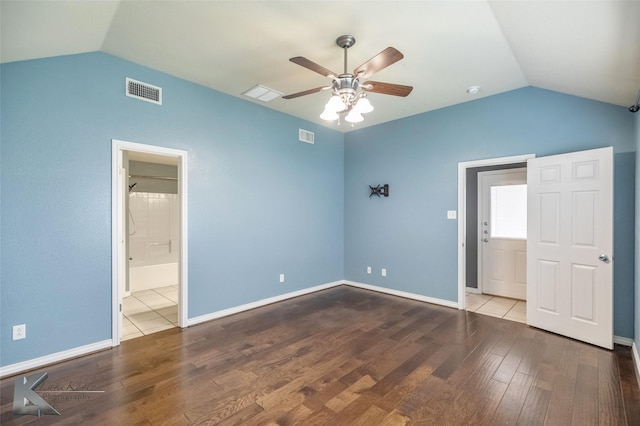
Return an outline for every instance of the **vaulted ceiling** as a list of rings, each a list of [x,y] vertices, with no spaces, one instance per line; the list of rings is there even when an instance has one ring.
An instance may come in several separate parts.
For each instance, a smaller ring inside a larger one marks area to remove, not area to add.
[[[349,72],[390,45],[402,52],[405,58],[374,75],[373,80],[414,86],[413,92],[406,98],[372,93],[369,98],[375,108],[355,129],[405,117],[527,86],[534,86],[627,107],[633,103],[640,88],[640,0],[583,1],[579,0],[554,1],[486,0],[461,1],[62,1],[0,1],[1,29],[0,59],[2,63],[98,50],[304,119],[344,131],[354,129],[344,123],[339,127],[318,118],[330,94],[326,91],[290,100],[279,98],[267,103],[243,97],[242,93],[258,83],[285,94],[331,84],[328,78],[288,61],[290,57],[303,56],[331,70],[343,72],[343,52],[334,42],[339,35],[352,34],[357,42],[349,51]],[[477,95],[467,93],[468,86],[481,86]]]

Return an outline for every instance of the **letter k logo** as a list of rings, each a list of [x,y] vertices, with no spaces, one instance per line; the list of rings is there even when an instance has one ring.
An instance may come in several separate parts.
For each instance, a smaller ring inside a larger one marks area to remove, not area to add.
[[[43,415],[61,415],[56,410],[39,396],[34,390],[38,386],[48,377],[46,372],[39,375],[34,375],[30,377],[20,377],[15,379],[14,388],[14,392],[13,413],[21,415],[34,415],[40,417]]]

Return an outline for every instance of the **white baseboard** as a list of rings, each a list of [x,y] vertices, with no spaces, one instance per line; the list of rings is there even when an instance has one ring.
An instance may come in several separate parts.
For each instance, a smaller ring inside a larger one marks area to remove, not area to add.
[[[60,352],[29,360],[9,365],[0,368],[0,378],[10,376],[19,373],[66,360],[102,350],[112,348],[112,339],[106,340]]]
[[[187,325],[190,326],[223,317],[260,307],[300,296],[345,284],[343,280],[330,283],[324,284],[301,290],[280,295],[250,303],[234,307],[188,319]]]
[[[0,367],[0,378],[10,376],[22,372],[85,355],[94,352],[101,350],[108,349],[113,347],[113,341],[110,339],[99,342],[33,359],[2,367]],[[251,303],[231,308],[205,315],[189,319],[186,325],[194,325],[203,322],[277,302],[311,293],[345,284],[343,281],[337,281],[281,295]]]
[[[458,309],[458,302],[454,302],[396,290],[386,288],[347,280],[343,280],[325,284],[269,298],[207,314],[189,319],[187,324],[190,326],[220,318],[285,300],[330,288],[345,284],[355,287],[406,298]]]
[[[638,382],[639,387],[640,385],[640,357],[638,352],[638,348],[634,342],[632,345],[632,357],[634,362],[636,373],[636,378]]]
[[[351,286],[387,294],[434,304],[458,309],[458,303],[442,299],[434,298],[417,294],[372,285],[351,281],[345,280],[344,283]]]
[[[320,285],[313,287],[268,298],[189,319],[187,325],[191,326],[215,319],[300,296],[342,285],[346,285],[433,304],[458,309],[459,305],[455,302],[368,284],[345,280]],[[59,362],[113,347],[112,339],[103,341],[68,350],[5,366],[0,368],[0,378],[10,376],[25,371],[31,370],[42,366]],[[637,347],[632,339],[618,336],[614,336],[614,343],[632,347],[632,353],[637,376],[640,386],[640,360]]]
[[[617,344],[625,346],[632,346],[633,342],[633,339],[614,335],[613,337],[613,341],[616,345]]]

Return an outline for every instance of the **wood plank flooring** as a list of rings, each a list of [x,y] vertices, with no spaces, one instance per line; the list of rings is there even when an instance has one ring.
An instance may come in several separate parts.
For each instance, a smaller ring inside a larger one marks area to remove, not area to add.
[[[180,330],[175,328],[121,343],[120,347],[43,368],[17,377],[47,372],[49,377],[36,390],[61,416],[12,415],[14,377],[4,379],[0,386],[1,424],[182,425],[324,425],[492,425],[509,424],[538,425],[640,425],[640,395],[629,348],[616,346],[611,352],[513,322],[345,286],[341,286]]]

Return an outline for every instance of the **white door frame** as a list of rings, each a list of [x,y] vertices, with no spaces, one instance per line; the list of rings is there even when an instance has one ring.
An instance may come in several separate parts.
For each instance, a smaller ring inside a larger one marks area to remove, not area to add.
[[[124,197],[121,172],[123,160],[123,151],[130,151],[175,157],[178,161],[178,192],[180,196],[180,251],[178,309],[178,327],[187,327],[188,314],[187,310],[188,304],[188,202],[187,185],[188,156],[186,151],[112,139],[112,146],[112,347],[120,344],[122,325],[122,308],[121,304],[123,279],[126,262],[124,260],[124,246],[123,242],[126,237],[124,233],[124,206],[122,201]]]
[[[466,208],[466,192],[467,169],[471,168],[509,164],[526,162],[529,158],[535,158],[535,154],[524,154],[524,155],[460,162],[458,164],[458,309],[466,309],[465,295],[466,287],[466,265],[467,261],[465,244],[466,238],[466,219],[467,215]]]

